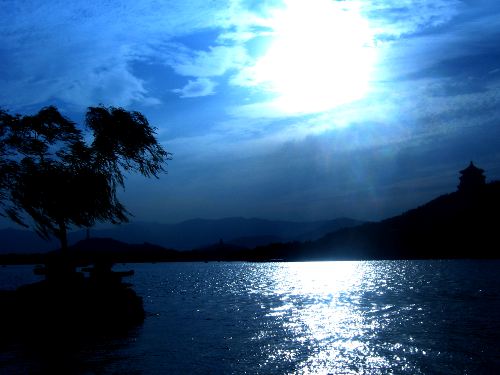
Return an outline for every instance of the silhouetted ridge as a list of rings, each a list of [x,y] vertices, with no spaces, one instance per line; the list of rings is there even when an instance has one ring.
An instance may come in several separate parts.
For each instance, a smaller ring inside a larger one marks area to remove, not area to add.
[[[498,222],[497,218],[500,211],[500,182],[494,182],[472,190],[460,191],[443,195],[417,208],[408,211],[398,216],[387,219],[377,223],[368,223],[357,227],[345,229],[328,235],[317,241],[303,246],[297,257],[366,259],[409,258],[481,258],[498,257],[493,244],[497,241]]]
[[[253,255],[254,260],[263,260],[276,258],[289,260],[338,259],[407,259],[430,258],[497,258],[499,254],[494,244],[498,241],[498,216],[500,212],[500,182],[496,181],[486,184],[483,170],[477,167],[471,162],[468,167],[460,171],[460,183],[456,192],[443,195],[421,206],[394,217],[374,223],[367,223],[357,226],[343,229],[330,233],[315,241],[300,243],[277,244],[257,248]]]

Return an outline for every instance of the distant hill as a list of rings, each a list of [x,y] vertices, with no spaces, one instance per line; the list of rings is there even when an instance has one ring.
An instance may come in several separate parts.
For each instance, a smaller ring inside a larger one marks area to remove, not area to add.
[[[147,243],[139,244],[129,244],[109,238],[93,238],[79,241],[71,247],[70,251],[72,257],[78,259],[83,263],[91,263],[97,259],[108,259],[113,262],[141,262],[146,261],[150,262],[155,261],[166,261],[178,259],[180,253],[174,250],[163,248],[163,247]]]
[[[236,238],[231,240],[230,243],[231,245],[238,246],[246,248],[253,248],[259,246],[265,246],[274,243],[287,242],[281,237],[270,235],[262,235],[260,236],[249,236]]]
[[[360,226],[343,229],[326,235],[318,240],[305,243],[280,244],[258,248],[254,254],[255,260],[262,259],[277,258],[291,260],[332,259],[375,259],[490,258],[500,258],[498,243],[500,238],[500,182],[492,182],[470,192],[455,192],[441,196],[421,206],[394,217],[375,223],[366,223]]]
[[[225,243],[233,243],[243,247],[252,247],[266,236],[271,243],[276,241],[311,240],[319,238],[327,233],[346,227],[360,225],[360,221],[344,218],[325,221],[303,222],[276,221],[253,218],[249,219],[245,218],[235,217],[214,220],[200,219],[194,219],[175,224],[134,223],[121,225],[105,230],[99,230],[93,231],[94,235],[100,237],[108,237],[130,243],[141,243],[145,241],[166,247],[181,250],[187,250],[212,245],[222,239]]]
[[[289,238],[298,238],[319,228],[328,228],[327,222],[323,222],[323,227],[317,223],[303,223],[299,229],[299,223],[275,222],[252,219],[195,220],[178,224],[175,228],[183,228],[184,233],[179,233],[179,238],[191,231],[199,243],[218,238],[206,246],[200,246],[190,251],[177,251],[148,243],[134,245],[109,238],[94,238],[80,241],[73,245],[70,254],[81,263],[88,263],[99,259],[117,262],[201,261],[236,260],[261,261],[282,260],[289,261],[350,259],[354,260],[373,259],[441,259],[464,258],[500,258],[498,246],[500,221],[500,182],[493,182],[471,191],[459,191],[441,196],[421,206],[394,217],[375,223],[366,223],[333,231],[317,239],[302,241],[294,239],[284,242],[277,242],[277,235],[259,235],[236,238],[234,242],[222,240],[221,234],[231,230],[237,234],[248,233],[243,224],[254,224],[252,234],[271,230]],[[43,255],[26,256],[19,254],[11,256],[2,256],[5,264],[28,263],[40,263],[44,261]],[[256,244],[262,243],[266,245],[250,248],[241,244]],[[290,231],[295,228],[297,232],[292,235]]]
[[[175,224],[141,223],[133,223],[118,225],[108,229],[92,230],[91,237],[108,238],[127,243],[142,243],[146,242],[168,248],[187,250],[209,246],[222,240],[226,243],[245,248],[251,248],[277,242],[315,240],[328,233],[336,230],[361,224],[362,222],[346,218],[324,221],[304,222],[275,221],[260,219],[230,218],[216,220],[194,219]],[[48,242],[39,238],[34,232],[20,229],[2,229],[0,233],[0,254],[9,252],[24,253],[45,252],[58,248],[58,243],[55,239]],[[69,243],[73,244],[86,237],[84,230],[69,233]]]

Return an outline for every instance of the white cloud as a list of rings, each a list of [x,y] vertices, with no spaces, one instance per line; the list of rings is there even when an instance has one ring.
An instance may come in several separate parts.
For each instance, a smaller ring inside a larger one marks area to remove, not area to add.
[[[215,90],[216,83],[211,80],[207,78],[199,78],[195,80],[189,80],[187,84],[181,89],[175,89],[171,91],[178,94],[179,94],[180,98],[188,98],[201,97],[215,94],[214,88]]]
[[[81,1],[64,2],[60,0],[41,2],[19,0],[9,6],[2,3],[0,17],[0,55],[2,63],[0,74],[0,103],[10,108],[58,99],[81,107],[98,103],[118,105],[139,104],[158,104],[161,93],[156,91],[132,69],[133,63],[139,60],[161,62],[171,67],[179,76],[192,77],[185,86],[172,90],[182,98],[200,97],[215,94],[216,84],[211,77],[220,77],[228,73],[235,73],[229,83],[238,86],[247,86],[252,83],[246,68],[253,63],[244,43],[269,30],[271,13],[252,11],[242,1],[212,2],[201,0],[158,2],[148,1],[133,2],[119,1],[102,3]],[[427,35],[405,39],[401,36],[450,22],[462,7],[457,0],[381,1],[361,2],[363,11],[370,15],[370,23],[393,36],[402,38],[392,44],[382,46],[383,60],[380,69],[387,73],[376,78],[390,83],[370,102],[362,101],[352,106],[339,106],[336,113],[346,123],[371,116],[389,117],[403,107],[396,95],[408,96],[408,103],[414,98],[413,86],[393,85],[403,73],[410,73],[448,57],[467,52],[456,49],[467,38],[480,37],[473,30],[497,30],[498,17],[492,16],[487,25],[477,20],[452,34]],[[260,102],[249,101],[237,108],[229,109],[229,114],[239,120],[264,118],[269,122],[297,115],[279,113],[270,95],[267,102],[255,95]],[[204,50],[193,50],[171,41],[173,37],[187,35],[198,31],[220,29],[219,38],[214,41],[214,45]],[[296,129],[299,133],[316,132],[330,127],[305,127]],[[263,91],[260,86],[249,88],[256,92]]]
[[[369,19],[378,37],[387,38],[398,38],[431,28],[443,25],[451,21],[454,17],[458,15],[463,6],[463,2],[456,0],[374,0],[370,2],[362,2],[362,8]]]
[[[59,0],[40,2],[18,0],[11,3],[2,3],[0,14],[0,53],[2,61],[0,100],[12,109],[53,100],[63,100],[73,105],[84,106],[101,102],[127,105],[131,103],[150,104],[159,103],[156,95],[133,69],[133,62],[140,60],[149,60],[157,54],[156,47],[176,36],[187,35],[196,31],[232,25],[232,15],[239,8],[238,1],[232,1],[229,5],[222,2],[207,2],[203,0],[175,1],[163,2],[149,1],[131,2],[127,1],[99,2],[75,1],[67,2]],[[204,53],[192,52],[179,66],[179,72],[196,76],[218,75],[238,63],[244,54],[240,48],[235,51],[235,60],[229,48],[220,47]]]
[[[209,77],[220,76],[224,74],[229,70],[243,67],[248,60],[245,48],[239,45],[231,46],[222,46],[222,45],[210,47],[207,51],[199,50],[201,51],[192,50],[184,46],[176,44],[168,44],[161,58],[166,65],[170,65],[176,73],[183,76],[198,77]]]

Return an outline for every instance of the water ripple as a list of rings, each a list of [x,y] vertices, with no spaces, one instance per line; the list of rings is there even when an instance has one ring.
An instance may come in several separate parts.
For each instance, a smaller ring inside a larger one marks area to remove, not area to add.
[[[363,374],[496,373],[500,367],[500,350],[498,344],[500,333],[500,279],[497,274],[500,261],[379,261],[371,262],[249,263],[180,263],[124,266],[137,270],[132,281],[138,293],[143,296],[148,315],[143,327],[125,339],[113,341],[72,354],[75,362],[66,363],[73,374],[96,373],[103,374],[126,373],[256,374]],[[0,352],[0,366],[15,372],[38,373],[33,369],[44,368],[44,356],[29,356],[24,352]],[[18,268],[12,271],[21,277]]]

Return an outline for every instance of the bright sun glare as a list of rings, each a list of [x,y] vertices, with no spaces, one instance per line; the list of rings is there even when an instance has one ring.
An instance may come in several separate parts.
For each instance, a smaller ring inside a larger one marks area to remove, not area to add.
[[[372,45],[372,34],[367,21],[361,15],[359,2],[350,3],[327,0],[286,0],[284,8],[275,11],[271,21],[273,39],[266,53],[256,63],[253,72],[256,83],[265,85],[268,90],[276,94],[273,104],[278,110],[289,113],[308,113],[324,111],[362,98],[368,92],[371,72],[375,59],[375,51]]]

